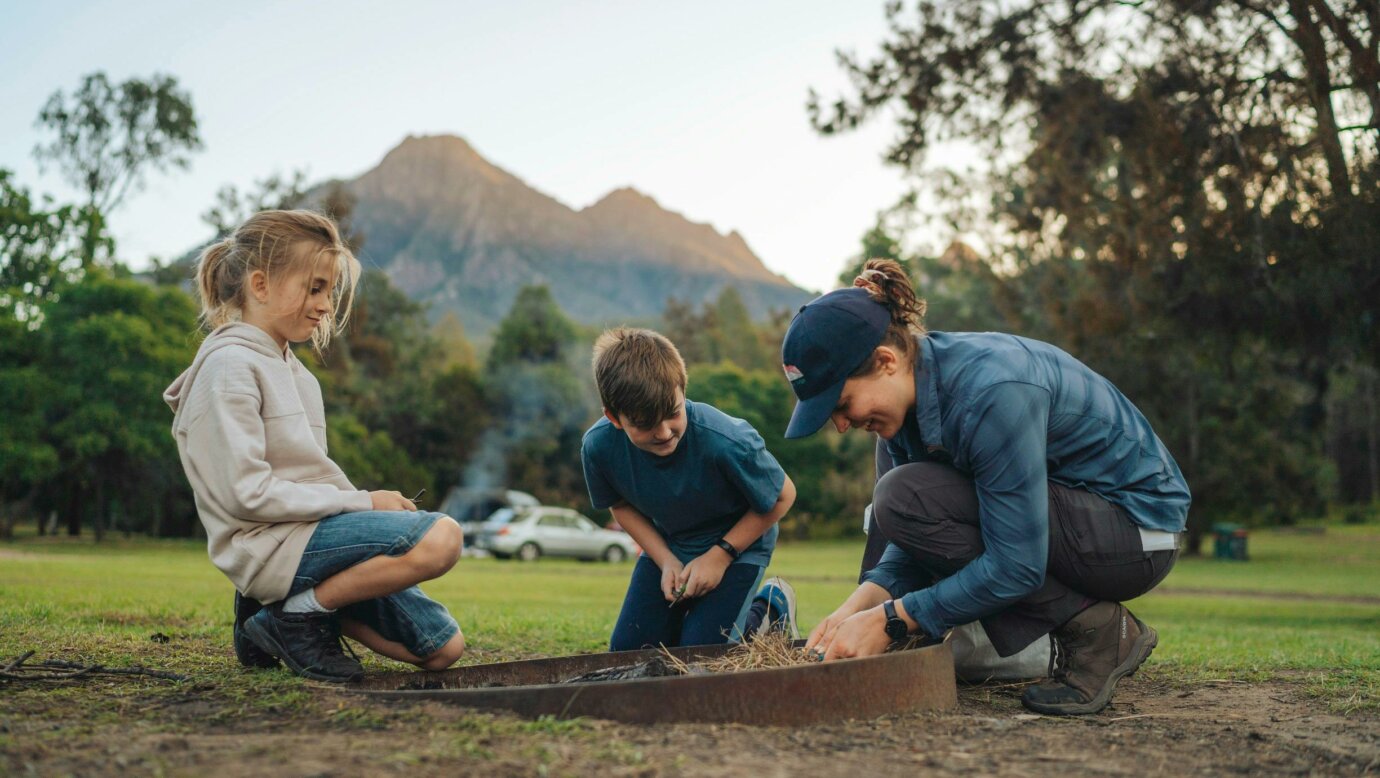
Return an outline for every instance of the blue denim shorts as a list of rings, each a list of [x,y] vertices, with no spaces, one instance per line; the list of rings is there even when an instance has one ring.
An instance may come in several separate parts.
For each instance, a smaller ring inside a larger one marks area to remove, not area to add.
[[[444,514],[431,512],[363,511],[332,516],[318,522],[301,559],[289,592],[290,596],[313,587],[335,574],[378,555],[400,556],[411,550]],[[416,657],[425,658],[443,647],[459,630],[459,626],[445,607],[425,595],[418,586],[414,586],[394,594],[345,606],[338,611],[340,617],[357,621],[369,626],[386,639],[402,644]]]

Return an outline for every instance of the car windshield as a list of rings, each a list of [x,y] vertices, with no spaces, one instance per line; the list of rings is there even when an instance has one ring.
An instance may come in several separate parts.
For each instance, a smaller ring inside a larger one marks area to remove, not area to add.
[[[516,514],[512,508],[500,508],[492,513],[485,521],[491,524],[505,524],[510,522]]]

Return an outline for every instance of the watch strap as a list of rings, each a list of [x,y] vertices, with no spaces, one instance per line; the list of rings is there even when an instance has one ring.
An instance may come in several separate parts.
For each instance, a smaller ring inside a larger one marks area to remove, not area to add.
[[[723,550],[735,561],[740,557],[740,552],[728,541],[724,538],[722,538],[717,541],[716,546]]]

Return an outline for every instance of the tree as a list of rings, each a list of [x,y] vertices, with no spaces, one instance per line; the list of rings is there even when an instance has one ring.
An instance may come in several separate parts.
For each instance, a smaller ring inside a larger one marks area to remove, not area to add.
[[[11,537],[14,520],[32,512],[41,484],[45,483],[58,471],[59,454],[46,435],[45,412],[48,400],[58,388],[41,367],[43,353],[36,334],[29,329],[26,322],[14,317],[12,311],[0,310],[0,407],[5,408],[5,422],[0,427],[0,538]]]
[[[1376,31],[1366,22],[1377,14],[1375,0],[1352,0],[1337,14],[1322,0],[1195,3],[1094,1],[1090,2],[950,3],[920,2],[910,23],[897,2],[887,6],[893,34],[881,56],[867,63],[840,55],[857,93],[826,108],[811,94],[810,117],[823,134],[845,131],[892,107],[902,128],[887,157],[924,182],[949,181],[934,188],[954,204],[979,191],[990,195],[997,260],[1016,267],[1054,257],[1092,260],[1103,288],[1140,284],[1123,299],[1141,310],[1160,309],[1171,319],[1228,334],[1258,328],[1263,310],[1271,335],[1316,352],[1314,374],[1340,353],[1361,349],[1380,357],[1380,328],[1369,323],[1368,302],[1380,293],[1380,258],[1363,247],[1374,245],[1377,199]],[[985,176],[930,169],[925,154],[939,141],[974,143],[992,161]]]
[[[577,328],[558,306],[547,287],[542,284],[520,288],[508,313],[497,328],[487,362],[490,372],[516,362],[542,363],[555,363],[564,362],[577,335]]]
[[[100,230],[99,222],[92,223],[93,214],[70,205],[55,207],[49,199],[37,204],[27,190],[13,184],[11,172],[0,168],[0,311],[26,323],[29,329],[35,329],[41,321],[41,305],[53,295],[61,284],[75,280],[80,276],[82,265],[81,253],[82,237],[91,229]],[[99,244],[107,255],[113,250],[113,244],[104,238]]]
[[[54,162],[69,181],[87,194],[87,206],[102,213],[110,213],[120,205],[126,195],[142,187],[147,170],[188,169],[191,152],[203,148],[189,94],[179,89],[176,78],[158,73],[146,81],[134,77],[118,85],[111,83],[103,72],[85,75],[79,88],[69,97],[60,90],[52,94],[38,116],[37,126],[57,134],[48,144],[35,146],[34,155],[42,162]]]
[[[1380,293],[1380,259],[1372,248],[1377,237],[1377,136],[1374,0],[1348,2],[1339,14],[1322,0],[1181,2],[920,2],[908,17],[898,2],[886,6],[892,30],[879,56],[869,61],[841,54],[854,93],[827,106],[813,93],[808,110],[819,132],[844,132],[887,110],[901,126],[888,158],[947,204],[948,217],[962,228],[991,223],[984,236],[1005,276],[1003,304],[1034,335],[1058,342],[1129,391],[1179,457],[1191,483],[1213,483],[1218,465],[1250,467],[1235,483],[1264,483],[1287,456],[1276,446],[1257,458],[1239,448],[1268,435],[1298,442],[1314,463],[1331,366],[1359,354],[1380,359],[1380,335],[1370,302]],[[1209,514],[1248,511],[1259,495],[1226,489],[1198,493],[1189,529],[1196,537]],[[987,163],[973,172],[931,166],[927,154],[946,140],[975,145]],[[1279,505],[1318,504],[1327,478],[1302,474],[1288,495],[1270,491]],[[1277,387],[1268,403],[1239,390],[1242,381]],[[1210,430],[1233,434],[1213,460],[1207,454]]]
[[[83,516],[91,518],[98,540],[116,518],[125,529],[145,529],[165,518],[159,511],[185,492],[185,482],[169,479],[169,464],[178,462],[174,442],[169,432],[170,414],[160,395],[168,382],[190,363],[195,353],[196,311],[189,296],[174,288],[154,288],[130,279],[113,278],[100,269],[68,288],[47,306],[43,337],[43,373],[51,379],[54,390],[45,400],[46,435],[60,455],[60,468],[46,501],[68,517],[70,534],[78,534]]]
[[[276,173],[256,181],[253,190],[242,192],[232,184],[224,185],[217,191],[214,204],[202,213],[202,219],[216,231],[216,239],[223,238],[252,215],[262,210],[281,210],[298,208],[305,197],[306,171],[298,169],[287,175]]]
[[[118,85],[111,83],[103,72],[86,75],[77,90],[69,96],[59,90],[52,95],[41,110],[36,125],[56,135],[49,143],[36,145],[33,153],[40,163],[54,163],[71,184],[85,193],[89,228],[82,258],[89,264],[95,261],[100,237],[100,217],[114,212],[128,194],[142,187],[148,170],[186,169],[190,164],[190,153],[203,148],[189,94],[179,89],[176,78],[158,73],[146,81],[134,77]]]
[[[713,301],[706,301],[698,311],[689,303],[682,302],[673,297],[668,298],[662,317],[662,331],[677,347],[687,364],[711,364],[729,362],[749,370],[774,369],[778,362],[777,355],[781,335],[770,327],[761,330],[755,325],[738,291],[733,286],[725,286]]]

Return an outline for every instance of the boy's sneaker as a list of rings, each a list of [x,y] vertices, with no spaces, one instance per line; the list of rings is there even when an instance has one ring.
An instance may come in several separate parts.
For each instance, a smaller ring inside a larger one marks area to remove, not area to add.
[[[797,640],[801,637],[796,619],[796,597],[793,587],[781,577],[776,576],[766,580],[754,598],[765,602],[768,607],[767,614],[758,630],[758,634],[766,634],[772,632],[786,633],[793,640]]]
[[[1094,714],[1108,705],[1118,680],[1136,671],[1157,644],[1157,633],[1134,616],[1119,603],[1102,601],[1084,610],[1053,634],[1050,679],[1044,683],[1028,687],[1023,694],[1022,701],[1027,708],[1042,713],[1058,715]]]
[[[252,598],[245,597],[236,591],[234,601],[233,645],[239,663],[244,667],[268,669],[278,667],[280,663],[277,658],[257,647],[244,633],[244,623],[265,607],[260,602]]]
[[[245,623],[244,633],[257,647],[280,659],[296,674],[314,680],[337,683],[354,682],[363,676],[363,668],[357,660],[346,655],[342,649],[342,639],[337,618],[333,614],[311,613],[285,613],[280,602],[262,609]]]

